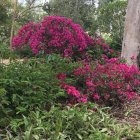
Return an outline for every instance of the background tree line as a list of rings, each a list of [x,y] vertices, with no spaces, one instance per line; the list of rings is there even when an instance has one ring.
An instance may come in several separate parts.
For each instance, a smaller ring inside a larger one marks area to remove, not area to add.
[[[15,25],[14,29],[13,34],[17,32],[17,29],[21,26],[30,21],[32,21],[39,22],[41,18],[45,15],[53,15],[64,16],[70,18],[76,23],[80,24],[90,35],[94,35],[96,31],[99,35],[101,35],[106,40],[108,44],[116,50],[121,50],[122,39],[123,35],[124,23],[124,19],[126,12],[127,1],[125,0],[124,1],[120,0],[97,0],[99,1],[91,0],[50,0],[49,3],[45,2],[40,2],[40,3],[36,0],[25,0],[24,3],[21,3],[17,0],[16,6]],[[3,41],[8,42],[9,42],[11,29],[12,27],[12,17],[13,13],[14,1],[4,0],[3,0],[0,3],[0,41],[2,45]]]

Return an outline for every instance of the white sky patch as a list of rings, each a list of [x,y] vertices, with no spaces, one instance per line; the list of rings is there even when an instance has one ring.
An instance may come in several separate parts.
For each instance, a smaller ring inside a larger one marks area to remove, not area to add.
[[[49,0],[36,0],[36,3],[42,3],[49,2]],[[24,0],[18,0],[19,3],[25,4],[27,2]]]

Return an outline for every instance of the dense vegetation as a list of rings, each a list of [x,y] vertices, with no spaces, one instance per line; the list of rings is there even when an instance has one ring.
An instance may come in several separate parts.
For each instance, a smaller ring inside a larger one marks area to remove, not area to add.
[[[70,60],[65,58],[65,59],[57,55],[50,55],[45,58],[34,58],[25,60],[22,62],[16,61],[12,62],[8,65],[0,64],[0,97],[1,101],[0,106],[1,113],[0,116],[0,120],[1,136],[6,139],[16,140],[23,139],[31,140],[46,139],[54,140],[65,139],[88,139],[86,140],[95,139],[95,140],[102,139],[111,140],[112,138],[117,140],[123,138],[129,138],[136,139],[140,138],[138,132],[139,134],[139,128],[133,130],[133,127],[124,124],[118,123],[115,119],[111,118],[110,112],[110,108],[102,107],[104,105],[99,101],[106,101],[104,103],[107,105],[113,105],[111,104],[106,104],[113,99],[116,100],[115,90],[114,93],[114,97],[112,92],[111,98],[103,98],[95,94],[91,95],[92,99],[90,100],[86,98],[88,93],[90,96],[90,90],[89,92],[87,86],[92,86],[92,83],[87,81],[85,86],[80,85],[80,79],[84,79],[85,75],[78,76],[77,78],[72,76],[73,69],[76,69],[75,74],[78,74],[80,67],[84,66],[78,62],[70,62]],[[64,89],[60,86],[62,85],[61,80],[64,81],[63,78],[70,84],[76,87],[65,85]],[[104,88],[108,87],[95,87],[102,91],[103,96],[104,94]],[[76,95],[80,91],[81,96],[77,101]],[[87,94],[81,92],[87,88]],[[61,73],[66,73],[68,77],[64,77],[66,76]],[[84,74],[84,68],[81,72]],[[111,102],[115,105],[116,105],[116,102]],[[95,102],[99,104],[99,106],[95,104]]]
[[[39,5],[35,5],[36,0],[27,0],[24,5],[17,3],[16,16],[14,24],[14,36],[12,40],[12,51],[8,49],[10,37],[12,14],[12,5],[8,0],[0,4],[1,10],[0,16],[3,20],[0,21],[0,56],[1,60],[0,65],[0,127],[0,139],[9,140],[97,140],[133,140],[140,139],[139,126],[134,127],[123,123],[115,118],[112,114],[113,110],[117,109],[122,110],[125,103],[127,102],[131,103],[134,99],[138,97],[138,93],[140,84],[140,72],[137,67],[127,65],[124,60],[120,58],[120,54],[123,30],[123,25],[127,2],[126,1],[104,0],[99,0],[98,8],[93,1],[89,3],[85,0],[70,0],[60,0],[59,2],[55,0],[51,0],[49,4]],[[46,12],[37,13],[33,7],[41,7]],[[9,59],[8,64],[3,63],[3,59]],[[129,115],[130,109],[125,115]],[[61,8],[64,4],[64,9]],[[42,20],[43,15],[45,15]]]

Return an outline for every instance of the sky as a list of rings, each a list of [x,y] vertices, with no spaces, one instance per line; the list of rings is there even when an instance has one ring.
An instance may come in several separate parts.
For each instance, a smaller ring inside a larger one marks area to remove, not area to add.
[[[44,2],[42,3],[47,2],[50,0],[35,0],[38,1],[39,3],[42,2],[40,3]],[[25,3],[25,0],[18,0],[20,4],[21,3]]]

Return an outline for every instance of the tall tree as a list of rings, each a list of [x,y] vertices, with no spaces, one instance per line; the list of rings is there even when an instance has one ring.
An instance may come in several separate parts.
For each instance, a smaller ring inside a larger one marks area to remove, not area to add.
[[[140,63],[140,0],[129,0],[128,3],[127,12],[125,22],[124,34],[122,47],[122,51],[121,56],[126,59],[127,64],[131,65],[133,64],[139,67]]]
[[[98,5],[99,8],[104,6],[111,2],[117,1],[115,0],[98,0],[98,3],[99,7]]]
[[[122,43],[124,28],[125,14],[126,16],[127,1],[113,1],[108,0],[109,2],[110,3],[105,3],[105,0],[103,5],[102,3],[102,6],[98,7],[97,14],[97,23],[98,29],[100,33],[105,33],[109,34],[112,41],[111,41],[112,43],[110,44],[113,49],[118,50],[120,51],[122,47]]]
[[[91,11],[94,10],[94,0],[50,0],[50,1],[49,5],[50,3],[51,13],[50,13],[51,15],[64,16],[70,18],[76,23],[77,23],[81,24],[84,28],[88,28],[86,27],[90,26],[92,20],[93,20],[91,15],[90,14]]]

